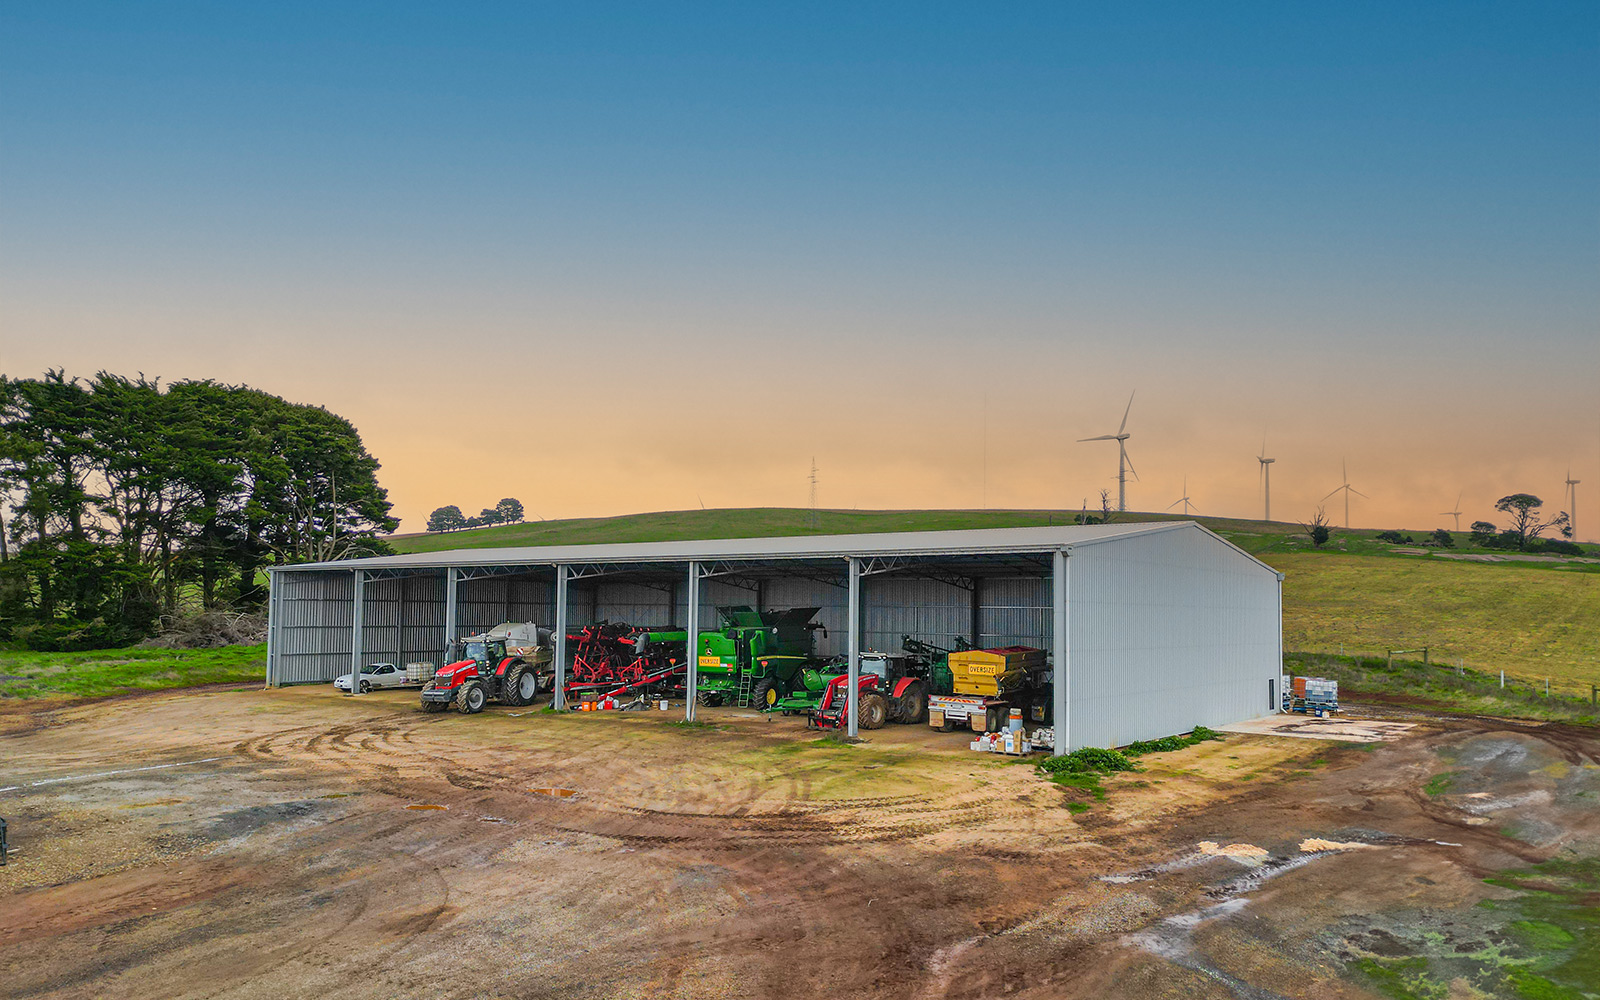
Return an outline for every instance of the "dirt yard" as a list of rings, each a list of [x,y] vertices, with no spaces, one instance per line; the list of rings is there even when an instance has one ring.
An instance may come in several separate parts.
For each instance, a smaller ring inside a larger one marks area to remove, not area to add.
[[[1588,997],[1600,988],[1600,737],[1553,726],[1425,718],[1393,742],[1358,745],[1245,734],[1142,760],[1143,770],[1104,779],[1105,800],[1042,780],[1032,768],[966,750],[964,737],[893,725],[856,747],[820,742],[794,721],[731,708],[704,713],[714,727],[671,725],[679,714],[420,713],[414,692],[343,698],[324,688],[275,691],[210,689],[53,707],[39,702],[0,708],[0,815],[9,820],[13,858],[0,872],[0,993],[14,997],[442,997],[1123,998]]]

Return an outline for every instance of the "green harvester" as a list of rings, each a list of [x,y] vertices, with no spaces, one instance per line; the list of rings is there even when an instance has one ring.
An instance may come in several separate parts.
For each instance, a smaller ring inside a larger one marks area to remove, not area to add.
[[[823,626],[812,620],[821,609],[817,607],[761,611],[745,606],[718,608],[724,627],[699,634],[697,681],[698,701],[705,705],[732,704],[764,710],[772,708],[794,687],[801,672],[822,662],[814,655],[814,636],[817,631],[827,634]]]

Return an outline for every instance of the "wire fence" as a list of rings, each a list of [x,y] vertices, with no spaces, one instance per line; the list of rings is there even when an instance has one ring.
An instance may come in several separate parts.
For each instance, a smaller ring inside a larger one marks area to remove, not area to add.
[[[1600,706],[1600,669],[1593,669],[1578,678],[1536,674],[1470,663],[1463,657],[1438,658],[1431,648],[1421,646],[1403,649],[1356,649],[1341,645],[1336,649],[1302,649],[1285,652],[1286,668],[1292,658],[1338,657],[1354,666],[1393,674],[1404,672],[1414,675],[1420,670],[1427,683],[1475,694],[1493,692],[1507,698],[1530,701],[1554,699]]]

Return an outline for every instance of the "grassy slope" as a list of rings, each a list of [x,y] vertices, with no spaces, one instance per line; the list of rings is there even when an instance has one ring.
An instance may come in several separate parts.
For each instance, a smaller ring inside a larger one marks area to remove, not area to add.
[[[1313,552],[1296,524],[1199,517],[1199,521],[1285,573],[1285,641],[1288,649],[1369,651],[1429,646],[1435,658],[1528,678],[1552,677],[1554,687],[1587,693],[1587,684],[1600,682],[1600,566],[1570,563],[1466,562],[1400,553],[1374,538],[1378,530],[1337,530],[1328,549]],[[395,536],[391,543],[401,552],[483,547],[1022,526],[1070,523],[1077,511],[953,510],[899,511],[818,511],[813,529],[809,510],[781,508],[644,513],[620,517],[535,522],[438,535]],[[1128,520],[1177,519],[1176,515],[1128,514]],[[1459,533],[1457,551],[1468,552],[1466,533]],[[1409,533],[1421,540],[1430,532],[1413,528]]]
[[[153,690],[225,682],[265,681],[265,644],[196,650],[130,649],[61,653],[0,651],[0,698],[71,697],[96,697],[136,690]]]

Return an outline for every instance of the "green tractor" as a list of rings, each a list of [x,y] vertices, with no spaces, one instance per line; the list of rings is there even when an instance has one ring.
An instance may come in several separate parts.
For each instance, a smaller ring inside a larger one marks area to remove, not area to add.
[[[879,728],[884,720],[913,725],[925,721],[929,694],[949,694],[953,688],[953,676],[947,664],[950,651],[903,635],[901,653],[885,653],[871,650],[861,653],[859,689],[862,728]],[[848,661],[842,656],[821,664],[801,669],[787,693],[769,706],[788,715],[806,715],[810,723],[826,729],[842,724]],[[969,648],[963,639],[957,638],[957,650]]]
[[[821,608],[757,611],[747,606],[718,608],[724,623],[722,629],[700,633],[697,657],[697,700],[704,705],[732,704],[766,710],[774,707],[794,687],[802,671],[821,662],[814,654],[814,633],[828,634],[822,625],[812,620]]]

